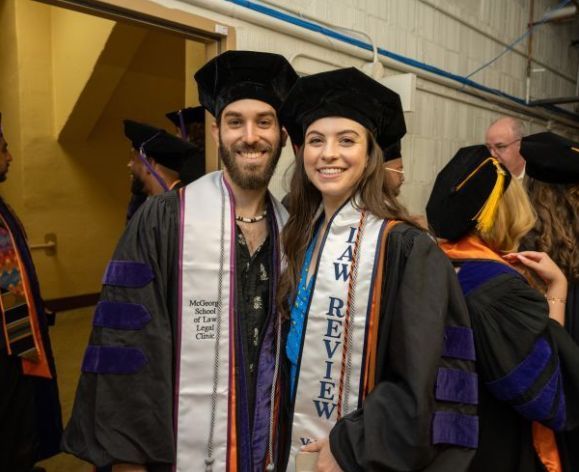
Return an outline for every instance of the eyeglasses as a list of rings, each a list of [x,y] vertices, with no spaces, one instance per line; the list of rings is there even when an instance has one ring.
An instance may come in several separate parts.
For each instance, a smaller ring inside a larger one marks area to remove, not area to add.
[[[390,171],[400,174],[404,175],[404,170],[401,170],[395,169],[388,167],[384,166],[384,169]]]
[[[494,150],[495,152],[500,153],[499,154],[503,152],[510,146],[515,143],[522,140],[519,138],[511,142],[506,144],[488,145],[486,145],[487,149],[491,152]]]

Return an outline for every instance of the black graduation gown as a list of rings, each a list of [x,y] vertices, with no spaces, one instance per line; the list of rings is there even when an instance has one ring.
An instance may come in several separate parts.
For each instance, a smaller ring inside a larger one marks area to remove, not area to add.
[[[150,471],[168,471],[175,458],[175,447],[173,423],[174,345],[176,330],[178,275],[177,271],[179,202],[176,192],[169,192],[147,200],[131,219],[113,255],[113,260],[132,261],[147,264],[152,271],[153,281],[141,287],[103,286],[99,302],[127,302],[145,305],[148,312],[154,315],[142,329],[124,330],[93,326],[88,346],[134,346],[142,350],[149,361],[144,368],[134,372],[104,375],[83,371],[79,381],[71,418],[65,430],[62,443],[63,450],[100,467],[116,463],[147,464]],[[131,366],[123,366],[128,371]]]
[[[579,283],[570,283],[568,290],[566,308],[565,328],[575,342],[579,345]],[[569,470],[574,471],[579,471],[579,426],[571,431],[567,431],[559,434],[557,439],[561,450],[563,451],[569,462]]]
[[[9,470],[15,472],[28,472],[35,462],[54,456],[59,452],[59,445],[62,432],[62,421],[55,367],[48,330],[49,321],[45,313],[39,283],[21,222],[8,205],[0,198],[0,212],[9,227],[22,258],[23,267],[27,274],[38,315],[37,320],[52,377],[52,379],[23,375],[20,358],[7,355],[3,340],[0,343],[0,471]]]
[[[127,287],[104,284],[99,303],[121,302],[144,306],[151,317],[146,325],[127,329],[100,326],[94,322],[70,420],[65,430],[62,444],[63,450],[91,463],[104,468],[116,463],[146,464],[148,472],[161,472],[170,471],[175,460],[174,407],[178,293],[179,205],[179,198],[176,190],[148,199],[131,219],[113,255],[113,260],[135,262],[147,266],[151,272],[151,281],[139,287]],[[148,361],[144,365],[133,368],[120,351],[113,357],[123,363],[124,373],[88,372],[85,367],[91,346],[137,347]],[[241,398],[241,382],[238,376],[238,399]],[[236,367],[237,372],[248,369]]]
[[[206,171],[205,158],[205,154],[204,150],[197,150],[184,161],[182,167],[179,173],[180,178],[185,186],[186,185],[196,180],[205,175]]]
[[[573,338],[579,345],[579,282],[569,284],[567,297],[566,310],[566,321],[565,328]]]
[[[470,323],[460,288],[452,266],[430,237],[424,231],[399,223],[388,236],[387,257],[384,272],[376,371],[376,384],[363,403],[363,407],[340,419],[330,433],[331,451],[344,471],[403,471],[458,472],[467,470],[475,449],[447,444],[433,444],[433,417],[438,412],[467,415],[476,422],[476,406],[472,404],[440,401],[435,398],[435,387],[439,368],[458,370],[468,375],[474,373],[474,362],[443,356],[444,339],[447,327],[469,327]],[[476,437],[476,428],[470,432]]]
[[[517,272],[505,265],[494,261],[471,261],[460,263],[459,277],[472,321],[476,344],[480,391],[479,399],[480,437],[479,447],[470,471],[517,472],[531,472],[544,470],[534,451],[531,424],[536,420],[555,430],[575,427],[579,420],[579,348],[559,324],[548,318],[548,306],[543,296],[531,287]],[[565,472],[576,471],[570,465],[564,450],[559,451]]]

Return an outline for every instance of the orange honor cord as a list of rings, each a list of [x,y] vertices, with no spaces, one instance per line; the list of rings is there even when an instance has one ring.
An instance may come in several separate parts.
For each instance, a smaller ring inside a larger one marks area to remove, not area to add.
[[[562,467],[554,432],[550,429],[538,422],[533,422],[532,427],[533,443],[536,453],[548,472],[562,472]]]
[[[349,334],[350,330],[352,309],[355,287],[357,276],[358,259],[359,259],[358,253],[367,213],[363,210],[360,215],[360,219],[352,256],[351,271],[349,279],[346,307],[346,312],[343,324],[344,324],[342,358],[342,362],[339,383],[337,407],[337,420],[342,417],[344,386],[345,379],[347,374],[346,369],[348,353],[350,346],[350,338]]]

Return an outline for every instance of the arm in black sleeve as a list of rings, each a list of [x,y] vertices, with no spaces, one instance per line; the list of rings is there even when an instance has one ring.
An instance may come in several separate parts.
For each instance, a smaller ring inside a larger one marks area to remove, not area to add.
[[[579,349],[562,327],[548,318],[548,306],[543,296],[531,287],[518,275],[505,274],[487,283],[466,298],[472,316],[481,380],[490,393],[497,399],[510,405],[522,416],[531,421],[538,421],[555,430],[560,430],[577,424],[577,400],[579,396]]]
[[[550,336],[557,348],[562,378],[562,384],[565,397],[565,420],[564,429],[569,430],[574,429],[579,427],[579,346],[567,331],[557,322],[553,320],[549,320],[549,332]]]
[[[83,364],[72,415],[63,439],[63,450],[99,466],[104,466],[116,463],[159,464],[173,463],[174,458],[173,419],[173,343],[174,329],[172,317],[175,302],[174,298],[178,233],[178,199],[174,192],[147,201],[134,216],[125,231],[105,272],[100,300],[95,312],[92,331]]]
[[[476,413],[477,392],[473,358],[474,348],[466,306],[452,266],[446,257],[426,234],[414,229],[407,230],[403,238],[395,231],[390,235],[389,244],[397,247],[396,252],[389,248],[383,293],[376,386],[364,401],[362,408],[345,417],[336,424],[330,435],[331,450],[342,468],[349,471],[465,471],[473,457],[478,437],[478,419]],[[449,348],[445,340],[452,329],[464,341],[462,350]]]

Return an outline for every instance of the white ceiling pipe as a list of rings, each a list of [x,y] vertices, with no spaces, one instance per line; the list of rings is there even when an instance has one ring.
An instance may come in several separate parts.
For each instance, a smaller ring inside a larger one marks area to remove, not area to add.
[[[261,27],[327,48],[330,46],[333,50],[369,61],[373,59],[372,52],[334,39],[322,34],[292,24],[226,1],[208,0],[180,0],[180,3],[186,3],[207,11],[234,18]],[[460,83],[380,55],[380,60],[386,67],[403,72],[411,72],[424,79],[492,102],[509,109],[518,111],[526,115],[561,124],[579,130],[579,122],[544,110],[525,106],[513,101]]]
[[[533,23],[535,24],[556,21],[560,21],[570,19],[577,15],[577,5],[573,4],[573,5],[566,6],[555,10],[546,12],[543,16],[542,20]]]
[[[260,3],[268,5],[280,10],[291,13],[298,17],[306,19],[329,27],[335,29],[353,32],[367,38],[372,45],[373,55],[373,62],[377,62],[379,59],[378,52],[378,48],[374,38],[367,33],[366,32],[326,22],[306,14],[299,10],[284,6],[282,6],[268,0],[260,0]]]

